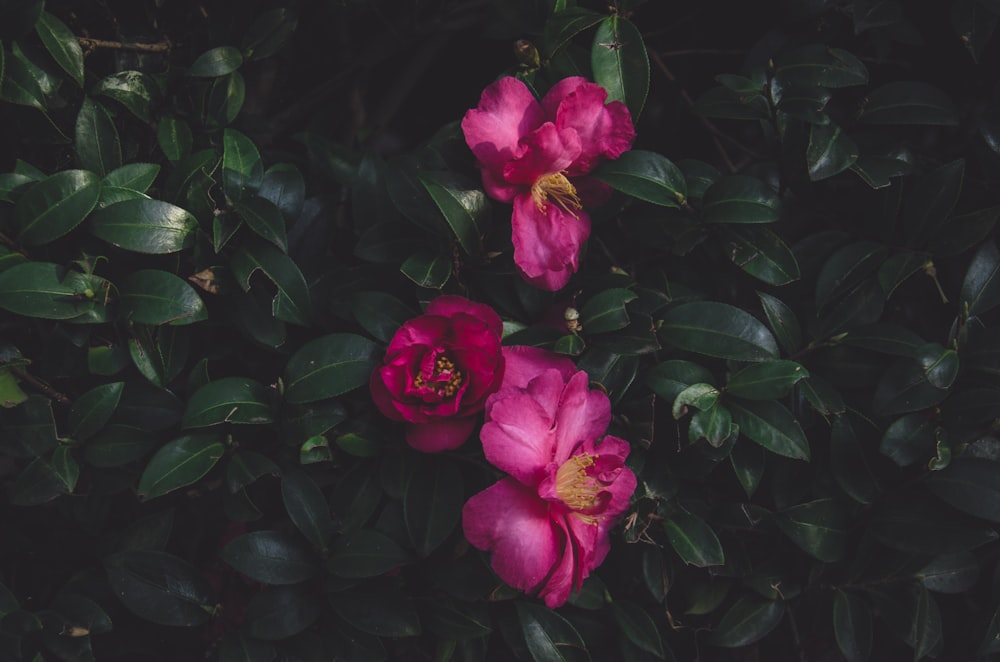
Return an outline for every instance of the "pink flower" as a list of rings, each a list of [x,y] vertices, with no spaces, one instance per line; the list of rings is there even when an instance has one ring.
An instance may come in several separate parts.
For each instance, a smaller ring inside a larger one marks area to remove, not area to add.
[[[539,595],[550,608],[563,604],[608,553],[610,529],[626,509],[637,482],[634,473],[623,464],[630,450],[628,442],[614,436],[604,436],[611,417],[610,399],[601,391],[589,389],[587,372],[577,370],[570,360],[534,347],[505,348],[506,368],[502,388],[488,399],[481,441],[488,461],[511,475],[469,499],[463,509],[463,526],[467,540],[479,549],[492,551],[491,565],[496,573],[510,586]]]
[[[471,435],[476,423],[476,416],[483,408],[487,397],[498,389],[504,372],[504,359],[501,352],[502,321],[492,308],[457,296],[445,295],[436,298],[428,306],[425,314],[406,322],[391,339],[382,366],[373,372],[370,382],[371,393],[378,408],[390,419],[407,423],[406,440],[412,447],[425,452],[436,452],[458,447]]]
[[[461,122],[466,141],[480,163],[485,192],[496,200],[513,203],[512,225],[515,263],[525,280],[538,287],[553,291],[562,288],[578,269],[580,249],[590,234],[590,218],[582,208],[605,202],[610,192],[606,186],[585,176],[603,159],[615,159],[630,148],[636,134],[627,107],[617,100],[605,105],[607,93],[602,87],[579,77],[566,78],[552,87],[539,104],[525,83],[507,76],[485,88],[477,108],[468,111]]]

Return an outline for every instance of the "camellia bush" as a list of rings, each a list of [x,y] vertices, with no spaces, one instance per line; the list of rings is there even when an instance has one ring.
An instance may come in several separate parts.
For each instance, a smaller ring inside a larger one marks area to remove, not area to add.
[[[1000,4],[994,0],[701,2],[553,0],[369,0],[248,2],[0,0],[0,659],[15,661],[480,661],[988,660],[1000,653],[1000,255],[996,227],[1000,204]]]

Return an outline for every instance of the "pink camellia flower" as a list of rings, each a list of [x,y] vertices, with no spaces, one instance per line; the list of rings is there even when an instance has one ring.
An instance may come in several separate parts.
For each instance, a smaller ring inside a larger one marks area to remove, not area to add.
[[[488,399],[481,439],[487,460],[510,475],[469,499],[463,509],[463,527],[467,540],[479,549],[492,551],[491,567],[510,586],[539,595],[551,609],[566,602],[572,590],[578,590],[590,571],[602,562],[610,549],[609,531],[628,506],[637,481],[634,473],[623,464],[630,450],[628,442],[613,436],[604,436],[611,417],[610,399],[601,391],[590,389],[587,372],[577,370],[570,360],[533,347],[504,348],[506,360],[505,377],[500,390]]]
[[[407,423],[406,439],[411,446],[426,453],[458,448],[471,434],[476,424],[476,416],[484,407],[487,397],[499,388],[504,371],[504,360],[501,350],[502,321],[492,308],[458,296],[444,295],[433,300],[422,315],[406,322],[391,339],[382,365],[373,372],[369,385],[375,404],[390,419]]]
[[[580,250],[590,233],[590,220],[583,208],[605,202],[611,191],[601,182],[585,177],[602,159],[615,159],[630,148],[636,135],[628,109],[619,100],[606,104],[607,92],[600,86],[579,77],[566,78],[554,85],[539,103],[524,82],[508,76],[491,84],[482,94],[478,107],[467,112],[461,124],[467,143],[480,163],[485,191],[496,200],[513,203],[512,232],[515,264],[527,282],[550,291],[561,289],[578,269]]]

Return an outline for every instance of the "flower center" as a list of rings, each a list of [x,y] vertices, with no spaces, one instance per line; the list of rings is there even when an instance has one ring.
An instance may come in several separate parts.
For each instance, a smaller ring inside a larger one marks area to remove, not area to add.
[[[595,506],[602,486],[594,477],[588,475],[587,470],[594,465],[597,456],[583,453],[571,457],[559,467],[556,473],[555,488],[556,495],[570,508],[578,511],[587,510]]]
[[[575,212],[582,208],[576,189],[564,174],[558,172],[542,176],[532,185],[531,190],[532,196],[539,210],[544,211],[546,203],[551,199],[552,203],[556,205],[575,218],[579,218]]]
[[[423,371],[414,377],[413,385],[418,388],[427,388],[433,390],[441,397],[453,397],[462,384],[464,379],[462,372],[457,369],[453,361],[446,354],[442,353],[436,357],[430,375]]]

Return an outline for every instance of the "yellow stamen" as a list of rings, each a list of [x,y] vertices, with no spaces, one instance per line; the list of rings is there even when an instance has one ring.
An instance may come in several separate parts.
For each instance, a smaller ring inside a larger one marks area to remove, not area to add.
[[[430,387],[441,397],[451,397],[455,395],[463,382],[463,374],[446,355],[442,354],[436,358],[431,377],[433,384],[429,384],[424,375],[419,373],[414,377],[413,385],[418,388]],[[447,381],[442,382],[437,379],[444,376]]]
[[[531,187],[532,196],[539,210],[544,211],[546,203],[551,199],[552,203],[556,205],[575,218],[580,218],[575,212],[582,208],[576,189],[564,174],[558,172],[541,176]]]
[[[570,508],[577,511],[589,509],[595,505],[601,487],[598,481],[587,474],[587,469],[594,466],[597,456],[584,453],[571,457],[559,467],[556,473],[555,493]]]

